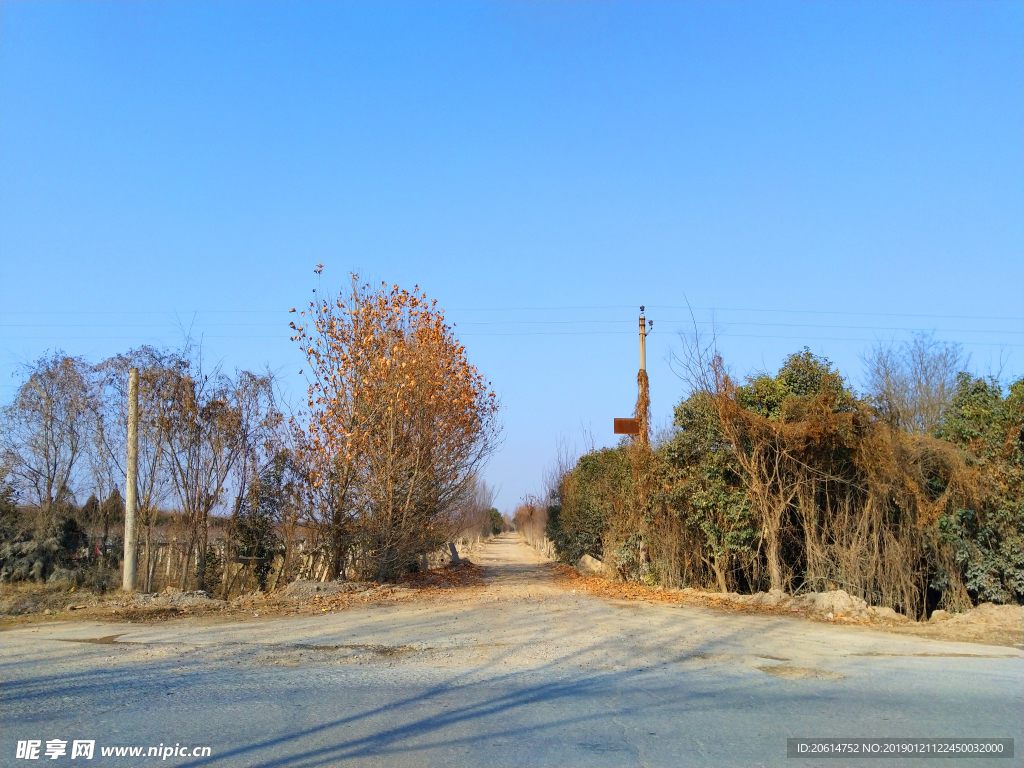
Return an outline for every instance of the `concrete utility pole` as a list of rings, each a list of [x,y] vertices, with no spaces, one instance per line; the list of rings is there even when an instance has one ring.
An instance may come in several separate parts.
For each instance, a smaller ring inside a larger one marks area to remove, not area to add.
[[[123,587],[124,591],[133,591],[136,585],[137,553],[136,520],[137,494],[138,440],[138,384],[139,374],[137,368],[131,366],[129,374],[129,406],[127,436],[126,507],[124,540]]]
[[[642,372],[646,370],[646,354],[645,343],[646,335],[650,332],[647,328],[644,313],[645,309],[642,304],[640,308],[639,325],[639,361],[640,363],[639,368]],[[652,320],[651,325],[654,325]]]
[[[649,445],[649,381],[646,369],[646,336],[653,330],[653,321],[645,321],[644,307],[642,304],[640,308],[639,327],[640,367],[637,379],[638,387],[638,397],[635,415],[637,423],[637,440],[644,445]]]
[[[642,420],[639,413],[646,414],[649,404],[648,382],[646,371],[646,337],[653,328],[653,321],[646,321],[644,313],[645,307],[641,304],[639,320],[639,359],[638,390],[638,409],[636,417],[627,419],[621,418],[614,419],[614,433],[636,436],[643,442],[647,442],[646,425],[647,418],[645,414]]]

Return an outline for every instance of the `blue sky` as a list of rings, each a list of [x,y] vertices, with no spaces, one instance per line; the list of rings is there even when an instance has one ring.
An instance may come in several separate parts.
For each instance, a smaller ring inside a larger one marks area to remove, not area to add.
[[[288,338],[286,310],[310,297],[315,263],[324,262],[326,285],[341,287],[349,270],[407,287],[417,284],[446,309],[468,351],[502,397],[505,442],[486,472],[503,510],[540,485],[559,445],[612,444],[611,419],[630,414],[635,397],[637,307],[644,303],[655,325],[648,353],[655,421],[666,423],[685,388],[666,362],[693,309],[701,326],[715,319],[726,361],[740,375],[769,368],[803,345],[829,357],[858,384],[862,356],[877,340],[900,341],[918,328],[963,345],[978,372],[1024,373],[1024,6],[1020,3],[667,4],[3,3],[0,19],[0,395],[8,403],[17,382],[16,365],[56,348],[95,360],[141,344],[175,345],[186,327],[228,368],[272,366],[289,397],[302,400],[301,358]]]

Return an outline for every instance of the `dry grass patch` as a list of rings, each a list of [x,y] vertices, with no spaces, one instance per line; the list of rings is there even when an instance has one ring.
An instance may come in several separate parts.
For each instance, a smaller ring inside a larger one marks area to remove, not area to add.
[[[465,560],[441,568],[406,575],[397,583],[351,582],[299,583],[270,594],[257,593],[243,596],[227,602],[209,598],[203,593],[183,593],[172,589],[156,595],[109,592],[103,595],[84,590],[56,590],[40,584],[4,585],[2,609],[2,628],[46,621],[96,620],[139,622],[154,622],[187,617],[221,616],[227,618],[251,618],[328,613],[359,605],[384,604],[451,595],[456,591],[469,589],[485,584],[484,568]]]

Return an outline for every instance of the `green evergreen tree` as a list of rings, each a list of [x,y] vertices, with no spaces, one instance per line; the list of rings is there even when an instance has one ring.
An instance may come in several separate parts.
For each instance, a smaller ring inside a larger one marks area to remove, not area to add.
[[[939,526],[942,541],[951,546],[965,585],[975,600],[1003,603],[1024,602],[1024,378],[1013,382],[1005,395],[996,379],[974,378],[963,372],[958,378],[956,391],[937,435],[963,449],[982,475],[988,491],[974,508],[965,508],[941,515]],[[943,575],[939,573],[936,589],[945,587]]]
[[[665,501],[700,543],[702,563],[712,572],[721,591],[728,591],[738,556],[749,553],[756,532],[746,495],[746,489],[734,452],[722,435],[717,410],[711,397],[697,393],[676,406],[674,422],[677,432],[661,452],[665,459],[663,484]]]
[[[16,541],[22,534],[20,516],[16,502],[14,489],[4,476],[0,481],[0,544]]]
[[[280,545],[275,526],[280,519],[282,507],[286,502],[287,487],[293,480],[294,467],[289,456],[281,452],[259,476],[240,506],[236,522],[235,534],[237,541],[237,550],[240,557],[255,558],[253,570],[261,590],[265,589],[272,566],[272,560]]]
[[[87,525],[91,525],[101,523],[101,506],[96,494],[91,494],[81,509],[82,522]]]
[[[108,541],[110,528],[123,523],[125,518],[125,506],[124,501],[118,489],[114,488],[111,492],[100,508],[100,519],[103,526],[103,541],[105,545]]]
[[[491,528],[493,534],[496,535],[500,534],[504,529],[504,520],[499,511],[495,508],[491,508],[488,510],[490,517]]]

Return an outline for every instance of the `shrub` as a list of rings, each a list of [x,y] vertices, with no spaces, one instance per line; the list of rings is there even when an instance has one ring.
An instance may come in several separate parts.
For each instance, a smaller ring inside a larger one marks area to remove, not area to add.
[[[615,448],[593,451],[580,458],[576,466],[562,478],[556,496],[548,507],[547,535],[554,543],[563,561],[573,564],[585,554],[602,559],[606,559],[606,536],[610,522],[624,517],[630,484],[629,467],[625,444]]]
[[[957,388],[937,435],[964,450],[970,464],[978,473],[987,493],[975,499],[975,504],[944,513],[938,521],[939,541],[950,547],[958,575],[974,601],[1003,603],[1024,602],[1024,436],[1024,379],[1014,382],[1005,397],[998,382],[961,374],[957,380]],[[951,576],[939,568],[931,586],[938,589],[946,588]]]
[[[583,553],[601,557],[627,579],[673,586],[680,583],[714,584],[721,590],[746,589],[825,590],[839,587],[868,601],[916,616],[925,613],[929,587],[938,592],[939,605],[954,610],[982,601],[1024,603],[1024,380],[1015,381],[1005,394],[997,382],[960,374],[952,401],[935,410],[942,418],[934,433],[902,430],[868,401],[859,399],[828,361],[805,350],[789,357],[776,375],[760,374],[737,386],[723,371],[721,359],[715,357],[695,393],[676,406],[673,435],[654,452],[643,451],[644,440],[590,452],[562,475],[548,507],[547,532],[563,561],[574,563]]]

